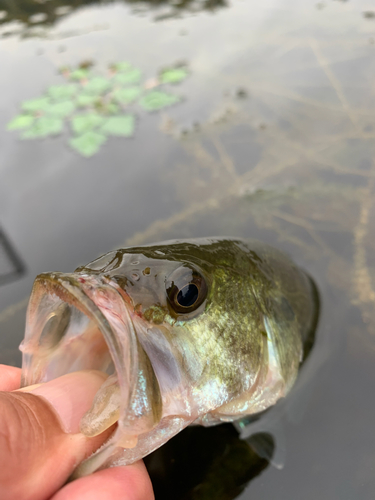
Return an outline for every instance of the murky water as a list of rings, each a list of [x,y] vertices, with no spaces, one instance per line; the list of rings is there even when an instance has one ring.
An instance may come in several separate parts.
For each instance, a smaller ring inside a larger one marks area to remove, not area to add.
[[[210,2],[130,2],[56,1],[36,2],[0,0],[0,362],[20,364],[17,347],[23,336],[25,310],[33,279],[39,272],[52,270],[69,271],[114,247],[180,237],[219,235],[256,237],[284,249],[316,279],[321,295],[322,312],[315,347],[286,406],[270,423],[276,467],[254,453],[231,426],[208,430],[189,429],[147,460],[158,498],[204,498],[371,499],[375,490],[375,439],[373,435],[375,362],[375,10],[370,1],[316,1]],[[189,78],[172,88],[183,100],[154,114],[137,109],[134,137],[111,137],[95,155],[85,159],[69,146],[69,125],[57,137],[27,140],[5,129],[25,101],[40,97],[49,86],[63,84],[59,68],[92,60],[99,75],[112,63],[128,60],[151,81],[161,69],[182,61],[189,69]]]

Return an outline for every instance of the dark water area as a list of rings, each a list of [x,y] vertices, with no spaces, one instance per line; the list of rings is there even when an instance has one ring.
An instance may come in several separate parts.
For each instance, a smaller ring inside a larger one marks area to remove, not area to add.
[[[177,238],[222,235],[258,238],[285,251],[314,278],[320,292],[321,312],[315,344],[290,395],[256,424],[271,446],[270,461],[259,455],[259,449],[230,425],[209,429],[189,428],[146,459],[158,499],[263,499],[373,499],[375,488],[374,388],[375,376],[375,8],[367,0],[293,1],[154,1],[0,1],[0,363],[20,365],[19,344],[23,337],[27,302],[35,275],[49,270],[70,271],[112,248]],[[82,150],[74,148],[74,112],[70,99],[29,104],[68,84],[85,92],[89,77],[74,77],[74,70],[90,70],[102,87],[99,108],[96,100],[90,109],[106,119],[113,90],[105,86],[122,72],[113,66],[127,60],[143,75],[136,84],[144,95],[156,88],[179,99],[152,112],[135,101],[122,109],[134,117],[134,129],[127,134],[123,130],[103,136],[105,128],[91,126]],[[164,68],[186,69],[187,76],[175,83],[161,84]],[[30,129],[35,137],[22,140],[26,120],[41,125],[43,116],[45,129]],[[20,128],[9,125],[20,113],[24,121]]]

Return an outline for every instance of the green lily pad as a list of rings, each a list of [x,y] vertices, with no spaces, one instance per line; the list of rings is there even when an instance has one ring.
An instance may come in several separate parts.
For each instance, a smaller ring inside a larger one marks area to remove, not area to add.
[[[95,77],[89,80],[87,84],[86,84],[84,88],[86,93],[98,95],[102,94],[107,91],[111,84],[110,83],[106,78],[102,77],[98,76],[100,77]]]
[[[178,67],[180,68],[172,68],[163,70],[160,75],[160,79],[162,83],[172,83],[172,84],[181,82],[182,81],[188,76],[188,72],[186,68],[182,67]]]
[[[69,74],[69,78],[73,80],[82,80],[88,78],[89,74],[89,70],[85,68],[79,68],[73,71]]]
[[[132,102],[138,98],[142,92],[142,89],[139,87],[129,87],[127,88],[121,88],[117,89],[113,92],[113,96],[116,101],[123,104],[127,104]]]
[[[137,68],[133,68],[123,73],[121,72],[117,74],[114,76],[114,80],[117,84],[122,85],[128,84],[131,83],[137,83],[141,80],[142,75],[141,71]]]
[[[31,127],[22,134],[22,139],[28,139],[41,138],[46,137],[52,135],[57,135],[61,133],[63,129],[63,122],[60,118],[43,116],[36,119]]]
[[[71,121],[71,125],[74,133],[78,135],[90,131],[99,126],[103,123],[104,119],[100,114],[92,112],[94,113],[90,113],[79,115],[74,116]]]
[[[121,61],[123,62],[114,63],[116,64],[111,65],[111,69],[113,69],[119,72],[128,71],[132,68],[132,66],[129,62],[125,61]]]
[[[58,102],[51,104],[47,107],[45,109],[45,113],[49,115],[52,115],[57,117],[62,118],[66,117],[72,114],[75,109],[75,105],[73,101],[68,100],[66,101]]]
[[[23,110],[33,113],[33,112],[44,111],[48,106],[50,102],[50,98],[48,97],[40,97],[42,98],[38,98],[30,100],[24,101],[21,106]]]
[[[90,157],[97,153],[102,145],[107,139],[105,135],[99,133],[94,131],[89,131],[69,141],[70,146],[82,155],[86,157]]]
[[[140,99],[139,103],[145,110],[150,111],[155,111],[174,104],[180,101],[182,99],[175,95],[169,94],[159,91],[151,91]]]
[[[112,102],[103,107],[103,111],[104,113],[109,114],[113,114],[118,113],[119,109],[120,109],[118,105],[115,103]]]
[[[76,92],[77,90],[77,86],[73,84],[68,84],[70,85],[60,85],[62,86],[57,85],[49,87],[48,91],[47,91],[50,97],[57,100],[68,99],[73,96]]]
[[[31,126],[34,121],[34,117],[30,115],[17,115],[12,121],[8,123],[7,128],[9,130],[15,130],[27,128]]]
[[[87,107],[95,105],[95,103],[97,103],[100,98],[96,95],[83,94],[79,94],[76,99],[76,103],[78,107]]]
[[[120,109],[118,105],[116,103],[112,102],[105,102],[101,100],[97,100],[94,104],[95,111],[102,116],[103,115],[109,115],[116,114],[118,113]]]
[[[133,115],[124,115],[120,116],[114,116],[107,119],[100,129],[103,134],[112,135],[117,136],[128,137],[132,136],[134,132],[135,120]]]

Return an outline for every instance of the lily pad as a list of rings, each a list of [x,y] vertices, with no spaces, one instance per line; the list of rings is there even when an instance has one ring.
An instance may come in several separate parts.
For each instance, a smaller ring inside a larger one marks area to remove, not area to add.
[[[88,78],[89,74],[89,70],[85,68],[79,68],[73,71],[69,74],[69,78],[73,80],[82,80]]]
[[[131,69],[132,67],[132,66],[129,62],[125,61],[121,61],[123,62],[119,62],[112,65],[111,68],[112,69],[119,72],[127,71]]]
[[[76,69],[67,66],[59,70],[66,81],[60,85],[51,85],[43,96],[23,102],[18,116],[7,124],[7,130],[20,130],[22,139],[40,138],[60,134],[63,130],[65,121],[69,122],[70,131],[73,136],[70,142],[71,147],[84,156],[89,157],[96,153],[108,136],[129,137],[133,135],[135,130],[135,117],[131,114],[124,114],[123,109],[135,102],[148,111],[156,111],[179,102],[181,97],[162,91],[160,85],[166,83],[178,83],[188,76],[188,70],[183,65],[167,68],[161,71],[157,77],[144,81],[141,70],[126,61],[111,65],[107,75],[96,74],[92,71],[90,62],[81,63]]]
[[[172,83],[172,84],[181,82],[182,81],[188,76],[188,72],[186,68],[182,67],[178,67],[176,68],[172,68],[163,70],[160,75],[160,79],[162,83]]]
[[[105,135],[99,133],[94,131],[89,131],[69,141],[70,146],[77,151],[83,156],[90,157],[97,153],[102,145],[107,139]]]
[[[78,95],[76,101],[77,106],[80,107],[87,107],[92,106],[101,98],[96,95],[83,94],[85,93]]]
[[[113,102],[106,102],[102,100],[97,100],[94,104],[95,111],[102,116],[105,115],[111,115],[116,114],[120,111],[119,105]]]
[[[65,85],[57,86],[59,85],[49,87],[48,92],[49,96],[53,99],[59,100],[68,99],[74,95],[77,91],[77,86],[73,84],[69,84],[71,85]]]
[[[160,91],[153,91],[150,92],[140,99],[139,103],[145,110],[150,111],[155,111],[174,104],[181,100],[181,98],[177,96],[172,94],[168,94]]]
[[[135,120],[133,115],[124,115],[122,116],[114,116],[107,119],[100,129],[102,133],[109,135],[128,137],[132,136],[134,132]]]
[[[107,91],[111,84],[110,83],[106,78],[98,76],[91,79],[87,83],[84,88],[86,93],[98,95],[102,94]]]
[[[46,114],[55,116],[60,118],[64,118],[72,114],[75,109],[75,105],[73,101],[67,100],[68,101],[57,102],[49,105],[45,108],[45,112]]]
[[[128,84],[131,83],[137,83],[141,80],[142,75],[141,71],[137,68],[134,68],[130,70],[123,73],[119,73],[114,76],[114,80],[117,84],[122,85]]]
[[[31,126],[34,121],[34,117],[30,115],[17,115],[12,121],[8,123],[7,128],[9,130],[15,130],[27,128]]]
[[[31,127],[22,134],[22,139],[28,139],[41,138],[46,137],[52,135],[57,135],[61,133],[63,129],[63,122],[60,118],[43,116],[36,119]]]
[[[99,126],[103,123],[104,119],[102,116],[96,113],[86,113],[88,114],[77,115],[73,117],[71,121],[71,125],[73,130],[77,135],[82,134],[88,131],[90,131]]]
[[[50,98],[48,97],[40,97],[42,98],[38,98],[30,100],[24,101],[21,106],[23,110],[33,113],[33,112],[44,111],[48,106],[50,102]]]
[[[113,114],[118,113],[119,109],[119,106],[115,103],[111,102],[112,103],[109,103],[103,107],[103,112],[107,114]]]
[[[142,92],[142,89],[139,87],[129,87],[127,88],[121,88],[117,89],[113,92],[113,96],[116,101],[123,104],[127,104],[132,102],[138,98]]]

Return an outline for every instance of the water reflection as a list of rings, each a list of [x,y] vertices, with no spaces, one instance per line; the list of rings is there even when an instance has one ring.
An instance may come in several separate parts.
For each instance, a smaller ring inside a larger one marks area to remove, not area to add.
[[[93,5],[108,4],[108,2],[99,0],[75,0],[71,1],[63,0],[34,1],[24,0],[0,0],[0,25],[16,21],[23,23],[25,28],[25,34],[27,27],[35,26],[52,25],[62,18],[83,7]],[[142,9],[154,9],[157,13],[156,21],[179,16],[183,13],[195,13],[204,10],[213,12],[220,8],[227,6],[227,0],[122,0],[134,7],[135,13],[140,12],[138,6]]]
[[[153,483],[156,500],[230,500],[236,498],[253,478],[259,475],[269,464],[268,460],[259,456],[251,446],[251,438],[247,441],[241,440],[237,432],[231,424],[226,424],[211,428],[189,427],[146,458],[145,462]],[[268,434],[262,434],[263,441],[268,443],[269,451],[271,455],[274,447],[273,437]]]

